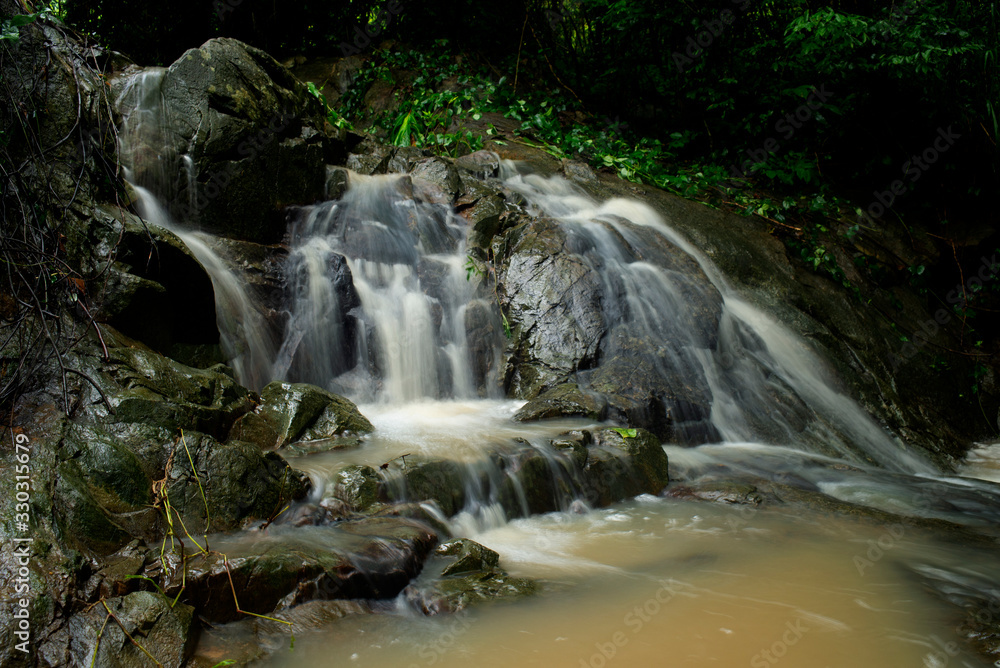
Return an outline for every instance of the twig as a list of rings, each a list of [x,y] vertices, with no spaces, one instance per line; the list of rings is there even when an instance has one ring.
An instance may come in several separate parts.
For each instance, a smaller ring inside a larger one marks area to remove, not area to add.
[[[204,504],[206,515],[206,524],[204,534],[206,549],[208,546],[208,540],[207,535],[210,530],[211,518],[206,496],[199,476],[194,464],[193,459],[185,440],[183,429],[180,430],[182,445],[183,443],[192,471],[198,484],[200,494]]]
[[[79,370],[67,367],[63,368],[64,373],[73,373],[78,375],[89,381],[98,392],[111,415],[116,415],[115,411],[101,387],[87,374]]]
[[[292,626],[292,622],[285,620],[278,619],[264,615],[242,610],[239,604],[234,584],[232,578],[228,562],[228,557],[223,553],[223,561],[227,574],[231,588],[237,613],[251,615],[260,618],[282,623]]]
[[[106,601],[101,601],[108,613],[118,624],[127,638],[156,664],[160,668],[164,668],[162,663],[161,663],[154,657],[140,644],[129,634],[124,625],[114,614],[107,605]]]

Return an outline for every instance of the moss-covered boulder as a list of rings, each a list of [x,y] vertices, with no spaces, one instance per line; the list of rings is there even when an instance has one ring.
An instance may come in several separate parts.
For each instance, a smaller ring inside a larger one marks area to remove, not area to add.
[[[261,392],[261,402],[253,417],[248,416],[235,427],[240,437],[268,448],[279,447],[298,441],[307,441],[331,438],[344,435],[355,436],[370,433],[374,428],[350,400],[313,385],[275,381],[266,386]]]
[[[176,218],[224,235],[264,243],[278,241],[285,231],[280,208],[296,204],[310,204],[322,198],[325,190],[325,161],[328,153],[336,152],[336,140],[326,134],[322,107],[293,75],[265,52],[232,39],[219,37],[185,53],[165,72],[161,86],[170,135],[165,138],[174,156],[190,155],[196,167],[194,179],[179,186],[169,204]],[[137,164],[135,177],[141,184],[143,164]]]

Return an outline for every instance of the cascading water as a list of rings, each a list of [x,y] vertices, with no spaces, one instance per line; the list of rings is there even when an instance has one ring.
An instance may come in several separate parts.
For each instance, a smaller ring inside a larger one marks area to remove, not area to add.
[[[873,461],[887,469],[926,474],[934,470],[930,464],[893,439],[853,400],[836,390],[826,363],[801,340],[771,318],[739,297],[709,259],[663,221],[650,207],[632,200],[614,199],[598,204],[566,180],[518,174],[508,166],[507,187],[523,195],[538,213],[558,219],[571,237],[566,249],[603,279],[602,303],[605,321],[615,323],[613,338],[600,353],[612,358],[633,340],[660,341],[656,353],[639,360],[670,388],[682,388],[711,407],[707,417],[679,402],[668,407],[684,441],[767,442],[835,455],[858,463]],[[647,228],[695,261],[711,284],[699,284],[672,259],[649,247],[650,239],[640,233]],[[721,295],[721,310],[717,322],[712,318],[713,288]],[[588,383],[595,372],[585,371],[576,374],[581,382]],[[712,425],[707,439],[697,423]],[[645,260],[644,255],[659,259],[659,263]]]
[[[123,91],[120,105],[124,112],[123,128],[120,134],[120,154],[126,166],[126,176],[136,194],[138,209],[147,222],[170,231],[183,241],[211,278],[215,294],[216,309],[222,347],[240,382],[253,389],[261,389],[270,379],[275,348],[264,316],[257,310],[253,296],[245,288],[241,279],[212,248],[213,236],[187,228],[185,220],[176,221],[165,203],[171,202],[175,192],[177,178],[184,178],[193,202],[195,197],[194,165],[189,155],[176,156],[169,141],[171,131],[161,89],[164,70],[152,68],[134,77]]]
[[[122,96],[126,111],[121,152],[146,219],[179,235],[212,278],[223,345],[241,382],[257,389],[273,379],[310,382],[350,396],[357,401],[401,403],[427,399],[497,396],[501,338],[489,340],[488,361],[474,359],[469,343],[469,308],[499,316],[492,300],[479,298],[464,269],[466,224],[446,207],[419,201],[407,176],[350,176],[350,187],[342,199],[292,211],[286,289],[289,315],[280,344],[272,340],[267,322],[239,277],[212,248],[212,236],[190,230],[170,216],[167,207],[181,178],[191,196],[195,165],[187,154],[172,154],[168,117],[160,92],[163,70],[149,70],[136,77]],[[598,204],[565,180],[518,174],[514,164],[503,164],[504,186],[526,198],[529,210],[557,219],[571,237],[566,249],[599,278],[603,319],[613,325],[599,356],[634,355],[634,341],[657,341],[655,353],[630,359],[669,389],[688,392],[667,408],[678,436],[685,441],[771,442],[910,472],[930,472],[933,467],[889,437],[857,404],[834,388],[824,363],[806,344],[766,315],[738,297],[712,263],[647,206],[621,198]],[[593,381],[596,371],[581,369],[577,377],[585,387]],[[662,240],[667,249],[652,246],[648,231]],[[489,368],[489,377],[474,373],[474,369]],[[698,281],[698,268],[710,281]]]
[[[466,310],[475,300],[474,287],[463,270],[465,255],[465,226],[448,208],[416,201],[408,191],[408,176],[365,176],[350,174],[350,188],[342,199],[296,211],[290,230],[291,251],[288,262],[290,317],[274,371],[274,377],[323,385],[362,401],[404,402],[425,399],[476,397],[479,388],[496,385],[483,378],[474,379],[467,339]]]

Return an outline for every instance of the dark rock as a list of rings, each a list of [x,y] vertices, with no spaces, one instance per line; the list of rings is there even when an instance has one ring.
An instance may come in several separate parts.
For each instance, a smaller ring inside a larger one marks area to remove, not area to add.
[[[170,120],[173,155],[190,154],[195,162],[197,192],[187,192],[188,186],[182,183],[170,201],[175,217],[220,234],[264,243],[278,241],[284,232],[279,211],[283,206],[311,203],[322,198],[324,190],[324,143],[332,141],[321,132],[325,122],[322,105],[284,68],[264,52],[228,38],[218,38],[185,53],[167,70],[162,82],[163,98]],[[142,165],[136,165],[138,182],[143,182]]]
[[[476,300],[468,304],[465,313],[465,326],[470,359],[473,383],[479,396],[490,396],[499,386],[499,373],[501,364],[500,353],[505,338],[501,319],[494,303],[484,300]]]
[[[172,233],[159,227],[145,225],[135,216],[126,212],[102,208],[91,224],[90,234],[96,246],[95,252],[111,254],[113,244],[115,261],[108,270],[100,291],[102,298],[97,309],[101,317],[127,335],[140,341],[162,353],[166,353],[176,344],[217,344],[219,340],[212,283],[204,269],[181,240]]]
[[[424,201],[441,204],[451,204],[457,198],[461,185],[459,175],[453,164],[441,158],[431,157],[416,162],[410,172],[410,177],[413,183],[414,196]]]
[[[167,471],[166,494],[172,508],[182,516],[185,529],[193,534],[237,529],[248,519],[268,519],[275,516],[292,501],[302,499],[311,487],[305,474],[293,469],[277,453],[263,453],[257,445],[232,440],[224,444],[196,433],[187,433],[175,447],[171,468]],[[207,500],[208,518],[204,508]]]
[[[276,526],[268,531],[279,532],[273,537],[263,534],[251,544],[245,541],[238,545],[222,546],[227,555],[217,552],[188,556],[184,563],[173,555],[169,561],[164,588],[168,595],[176,595],[186,583],[184,598],[194,606],[200,616],[215,624],[241,618],[233,599],[234,586],[242,610],[265,614],[316,599],[387,599],[395,597],[421,569],[423,560],[436,542],[437,536],[422,524],[398,518],[374,518],[338,524],[334,527],[309,527],[309,533],[303,535],[301,527],[292,531]],[[148,573],[155,578],[161,576],[157,561]]]
[[[312,385],[301,383],[294,384],[274,381],[261,391],[261,404],[255,411],[279,437],[270,447],[279,447],[293,442],[323,439],[346,434],[363,434],[371,432],[374,428],[349,400]]]
[[[528,422],[551,418],[573,416],[581,416],[596,420],[603,420],[606,414],[607,403],[603,396],[593,391],[581,390],[577,384],[571,383],[565,383],[546,391],[520,408],[513,418],[516,422]]]
[[[660,442],[653,434],[643,429],[635,429],[635,436],[624,435],[615,429],[604,429],[594,433],[594,443],[588,447],[588,459],[583,475],[587,498],[595,505],[603,506],[644,493],[657,494],[669,483],[669,471],[668,460]]]
[[[470,209],[461,213],[468,220],[471,226],[468,243],[472,246],[483,249],[488,249],[495,235],[501,230],[501,216],[507,212],[505,200],[497,195],[491,195],[481,199]]]
[[[401,501],[435,501],[446,516],[455,515],[465,504],[465,467],[453,461],[427,460],[408,456],[402,471],[391,471],[385,485],[385,493],[390,500]]]
[[[324,190],[325,198],[329,200],[339,200],[349,188],[349,177],[348,173],[345,169],[326,164],[326,178]]]
[[[68,623],[71,638],[70,653],[76,666],[96,665],[111,668],[147,668],[151,663],[150,656],[166,668],[181,668],[192,650],[196,636],[193,632],[194,609],[182,603],[172,604],[171,600],[161,595],[148,592],[135,592],[123,597],[110,599],[70,618]]]

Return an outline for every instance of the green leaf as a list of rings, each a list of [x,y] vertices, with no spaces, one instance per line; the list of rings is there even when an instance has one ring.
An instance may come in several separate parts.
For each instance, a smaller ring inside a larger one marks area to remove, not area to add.
[[[633,438],[637,436],[637,430],[633,428],[611,428],[624,438]]]

